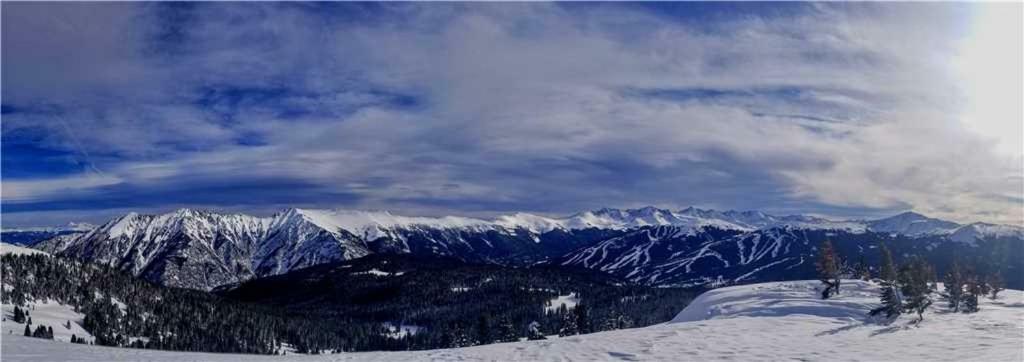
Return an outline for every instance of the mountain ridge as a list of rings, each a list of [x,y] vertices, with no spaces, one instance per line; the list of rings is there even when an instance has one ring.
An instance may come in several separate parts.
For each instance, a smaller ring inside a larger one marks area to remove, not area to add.
[[[602,209],[586,211],[559,218],[523,213],[499,216],[491,220],[454,216],[437,217],[403,216],[384,211],[289,208],[268,217],[185,208],[158,215],[127,213],[85,232],[55,236],[36,245],[39,250],[118,267],[157,283],[204,290],[329,262],[354,259],[377,253],[390,253],[450,256],[465,260],[510,265],[528,265],[547,262],[576,264],[651,283],[702,284],[724,278],[734,282],[745,281],[766,268],[798,268],[813,252],[812,245],[833,232],[861,244],[877,237],[934,238],[930,243],[954,241],[967,246],[991,236],[1022,239],[1022,228],[1006,225],[973,224],[963,225],[910,213],[877,220],[839,221],[804,215],[776,216],[757,211],[721,211],[690,208],[674,211],[652,207],[633,209]],[[762,245],[778,245],[769,258],[763,258]],[[702,271],[719,270],[722,274],[698,275]],[[780,236],[785,240],[761,242]],[[600,258],[583,254],[600,252]],[[772,230],[797,230],[802,232],[777,232]],[[758,257],[743,254],[756,250]]]

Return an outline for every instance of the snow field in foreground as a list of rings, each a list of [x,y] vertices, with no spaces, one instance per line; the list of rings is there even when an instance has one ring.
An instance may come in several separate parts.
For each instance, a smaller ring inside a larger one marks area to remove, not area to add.
[[[1024,292],[1013,290],[1004,291],[997,300],[982,299],[980,312],[973,314],[951,313],[943,301],[937,301],[919,326],[910,325],[911,318],[904,317],[888,325],[866,322],[867,311],[878,304],[878,286],[868,282],[845,280],[840,295],[825,301],[818,299],[819,281],[778,282],[721,288],[703,294],[669,323],[649,327],[606,332],[548,340],[497,344],[455,349],[400,352],[367,352],[312,356],[260,356],[139,350],[77,345],[16,336],[3,335],[2,357],[4,361],[238,361],[607,361],[705,361],[713,360],[758,361],[762,360],[863,361],[1024,361]]]

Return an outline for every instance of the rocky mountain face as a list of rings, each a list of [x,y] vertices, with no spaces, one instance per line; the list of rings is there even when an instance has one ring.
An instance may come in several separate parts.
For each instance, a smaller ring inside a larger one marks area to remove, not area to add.
[[[114,266],[160,284],[204,290],[335,261],[348,260],[379,253],[448,256],[468,261],[513,265],[551,263],[596,269],[631,280],[656,285],[699,285],[711,283],[741,283],[813,276],[813,256],[822,240],[831,239],[849,263],[862,256],[873,261],[879,241],[889,244],[896,254],[926,254],[987,257],[997,249],[1020,250],[1024,233],[1016,226],[981,224],[960,225],[911,213],[880,220],[860,221],[837,221],[803,215],[775,216],[756,211],[720,211],[691,208],[675,211],[649,207],[637,209],[600,209],[557,218],[521,213],[486,220],[460,217],[406,217],[385,212],[289,209],[269,217],[260,217],[185,209],[161,215],[128,214],[82,233],[58,235],[35,246],[43,251]]]

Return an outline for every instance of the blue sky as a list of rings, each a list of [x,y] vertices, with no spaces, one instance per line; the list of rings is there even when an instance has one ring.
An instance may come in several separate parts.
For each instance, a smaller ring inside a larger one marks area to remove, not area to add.
[[[601,3],[436,4],[432,3],[3,3],[2,128],[3,226],[46,225],[101,220],[126,211],[157,212],[185,206],[266,214],[290,206],[386,209],[405,214],[485,216],[514,211],[559,214],[600,207],[689,206],[869,218],[909,210],[960,221],[1022,222],[1024,183],[1021,144],[1021,4]]]

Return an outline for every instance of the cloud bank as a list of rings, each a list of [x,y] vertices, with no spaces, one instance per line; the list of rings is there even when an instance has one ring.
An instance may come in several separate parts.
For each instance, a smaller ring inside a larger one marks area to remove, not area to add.
[[[696,206],[864,217],[911,210],[959,221],[1023,222],[1024,182],[1022,139],[1020,4],[804,4],[769,7],[762,4],[244,4],[59,4],[3,3],[3,214],[5,225],[68,221],[125,210],[158,210],[186,206],[268,213],[283,206],[381,208],[407,213],[483,215],[511,211],[560,213],[605,206]],[[1002,20],[1003,28],[979,28],[991,14],[1019,14]]]

